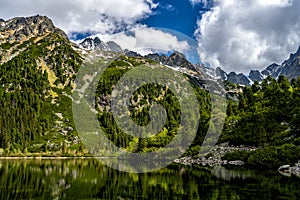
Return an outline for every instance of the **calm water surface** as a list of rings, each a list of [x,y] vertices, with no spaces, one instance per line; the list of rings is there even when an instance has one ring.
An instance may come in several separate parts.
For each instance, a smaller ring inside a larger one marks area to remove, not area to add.
[[[72,159],[68,160],[0,160],[0,199],[80,199],[191,199],[286,199],[300,199],[300,178],[294,176],[288,177],[281,175],[277,172],[259,171],[255,171],[242,169],[236,170],[229,170],[221,167],[212,169],[200,167],[193,167],[174,164],[168,167],[154,172],[142,174],[135,174],[122,172],[106,167],[96,160],[90,159]]]

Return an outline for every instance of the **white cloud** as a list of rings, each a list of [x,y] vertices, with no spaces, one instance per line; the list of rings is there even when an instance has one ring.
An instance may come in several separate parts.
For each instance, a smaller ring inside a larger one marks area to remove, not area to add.
[[[265,1],[260,1],[259,3],[264,6],[272,6],[283,7],[290,6],[292,5],[292,1],[290,0],[263,0]]]
[[[203,14],[202,19],[198,21],[198,29],[195,33],[201,47],[199,51],[200,56],[203,61],[208,63],[215,67],[219,66],[223,68],[227,71],[249,72],[250,69],[262,69],[274,62],[280,63],[292,53],[296,51],[300,44],[300,14],[299,16],[300,5],[300,1],[282,0],[215,0],[215,6],[209,11]]]
[[[53,1],[45,0],[2,0],[0,9],[1,17],[7,19],[17,16],[27,16],[39,14],[48,16],[52,19],[56,25],[68,33],[76,31],[77,32],[95,31],[103,33],[108,32],[112,32],[123,26],[130,26],[136,23],[137,21],[146,17],[152,13],[152,9],[156,8],[158,5],[151,0],[73,0],[51,0]]]
[[[197,4],[203,4],[204,7],[208,7],[213,0],[189,0],[192,6],[195,6]]]
[[[114,41],[122,47],[122,49],[127,49],[135,51],[143,55],[150,53],[154,50],[158,50],[167,51],[174,50],[185,53],[189,49],[189,45],[187,41],[180,41],[174,34],[168,33],[162,30],[152,28],[140,25],[130,30],[131,33],[129,34],[122,32],[114,34],[96,34],[100,39],[106,42],[110,40]]]

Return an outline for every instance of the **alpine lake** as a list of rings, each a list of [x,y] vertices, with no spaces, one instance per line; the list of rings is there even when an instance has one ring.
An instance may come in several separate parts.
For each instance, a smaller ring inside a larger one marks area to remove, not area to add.
[[[226,199],[230,200],[235,199],[300,199],[300,178],[296,176],[283,175],[276,171],[251,170],[240,167],[232,168],[218,167],[212,168],[195,165],[191,166],[179,164],[172,164],[162,169],[146,173],[129,173],[116,170],[106,166],[98,160],[91,158],[70,158],[66,159],[4,159],[0,160],[0,200],[21,199],[132,199]]]

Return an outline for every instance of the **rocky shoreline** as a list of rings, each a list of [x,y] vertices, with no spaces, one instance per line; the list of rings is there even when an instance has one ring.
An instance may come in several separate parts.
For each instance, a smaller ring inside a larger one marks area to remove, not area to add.
[[[203,156],[201,156],[197,158],[188,157],[184,157],[177,159],[174,160],[175,163],[177,163],[185,165],[199,165],[213,167],[213,168],[218,167],[229,165],[234,166],[241,166],[245,165],[245,162],[241,160],[222,160],[222,158],[225,154],[237,151],[254,151],[258,149],[254,147],[250,147],[240,146],[239,147],[233,146],[228,146],[228,144],[219,144],[221,145],[216,145],[213,150],[209,153]],[[300,178],[300,159],[299,162],[294,165],[295,166],[286,165],[282,165],[278,170],[282,175],[289,176],[294,175]]]
[[[253,147],[249,147],[241,146],[238,147],[234,146],[228,146],[228,144],[219,144],[221,145],[216,145],[214,149],[209,153],[206,155],[202,156],[198,158],[187,157],[183,157],[179,159],[175,159],[174,162],[176,163],[180,163],[186,165],[191,165],[195,164],[204,166],[217,167],[215,166],[230,165],[241,166],[245,164],[243,161],[239,160],[222,160],[221,157],[228,153],[238,151],[254,151],[258,148]]]
[[[294,175],[300,178],[300,161],[297,161],[299,162],[294,165],[296,166],[284,165],[280,167],[279,167],[278,171],[283,175],[288,176]]]

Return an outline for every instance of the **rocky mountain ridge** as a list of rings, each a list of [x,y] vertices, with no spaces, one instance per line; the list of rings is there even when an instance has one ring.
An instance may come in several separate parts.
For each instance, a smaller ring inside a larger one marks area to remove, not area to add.
[[[260,82],[265,78],[269,76],[276,79],[281,75],[283,75],[289,79],[289,80],[293,79],[297,79],[300,75],[300,46],[297,51],[289,56],[289,58],[279,65],[279,64],[274,63],[270,65],[263,70],[262,71],[256,70],[251,70],[248,76],[242,73],[238,74],[234,73],[236,72],[230,72],[228,75],[226,72],[219,68],[216,69],[216,75],[221,77],[222,79],[227,80],[234,83],[244,85],[251,85],[254,81]]]
[[[6,62],[10,60],[21,53],[21,52],[25,51],[27,47],[26,43],[35,42],[35,43],[42,40],[51,34],[56,34],[60,36],[64,40],[69,42],[67,35],[60,29],[54,26],[52,20],[45,16],[36,15],[31,17],[17,17],[6,21],[2,20],[0,22],[0,63]],[[50,47],[54,49],[54,46]]]
[[[136,52],[128,50],[124,50],[126,56],[133,57],[142,57],[153,60],[165,65],[173,67],[176,71],[176,67],[188,70],[191,75],[198,76],[204,76],[208,77],[212,79],[219,79],[226,80],[233,83],[250,86],[256,81],[260,82],[268,76],[270,76],[276,79],[281,75],[285,76],[289,79],[297,78],[300,74],[300,46],[296,53],[289,55],[291,56],[280,65],[275,63],[270,65],[261,71],[257,70],[251,70],[248,75],[242,73],[238,73],[234,72],[227,73],[219,67],[215,69],[209,68],[201,64],[195,65],[191,63],[186,59],[185,55],[179,52],[175,51],[168,55],[160,53],[153,53],[143,56]],[[111,41],[107,43],[103,42],[97,36],[95,39],[87,38],[79,45],[80,47],[92,50],[100,50],[116,52],[121,52],[122,50],[119,45]]]
[[[201,64],[194,65],[187,60],[184,54],[176,51],[173,52],[168,55],[161,53],[151,53],[147,55],[143,56],[136,52],[129,50],[124,50],[125,55],[131,57],[142,57],[156,61],[167,66],[173,67],[174,70],[182,69],[188,73],[195,76],[207,77],[216,80],[220,78],[236,84],[249,86],[253,84],[255,81],[260,82],[267,77],[270,76],[276,79],[281,75],[285,76],[289,79],[298,78],[300,75],[300,46],[296,53],[289,55],[291,56],[280,65],[275,63],[270,65],[261,71],[257,70],[251,70],[248,75],[241,73],[232,72],[228,73],[223,70],[219,67],[215,69],[209,68]],[[100,38],[96,37],[94,39],[90,38],[83,39],[85,40],[79,44],[80,47],[91,50],[99,50],[117,52],[122,52],[121,47],[116,43],[112,41],[105,43]]]
[[[105,42],[103,41],[98,37],[93,38],[89,37],[85,39],[79,44],[79,47],[86,49],[93,50],[112,51],[110,52],[121,52],[122,50],[122,48],[116,43],[112,41]]]

